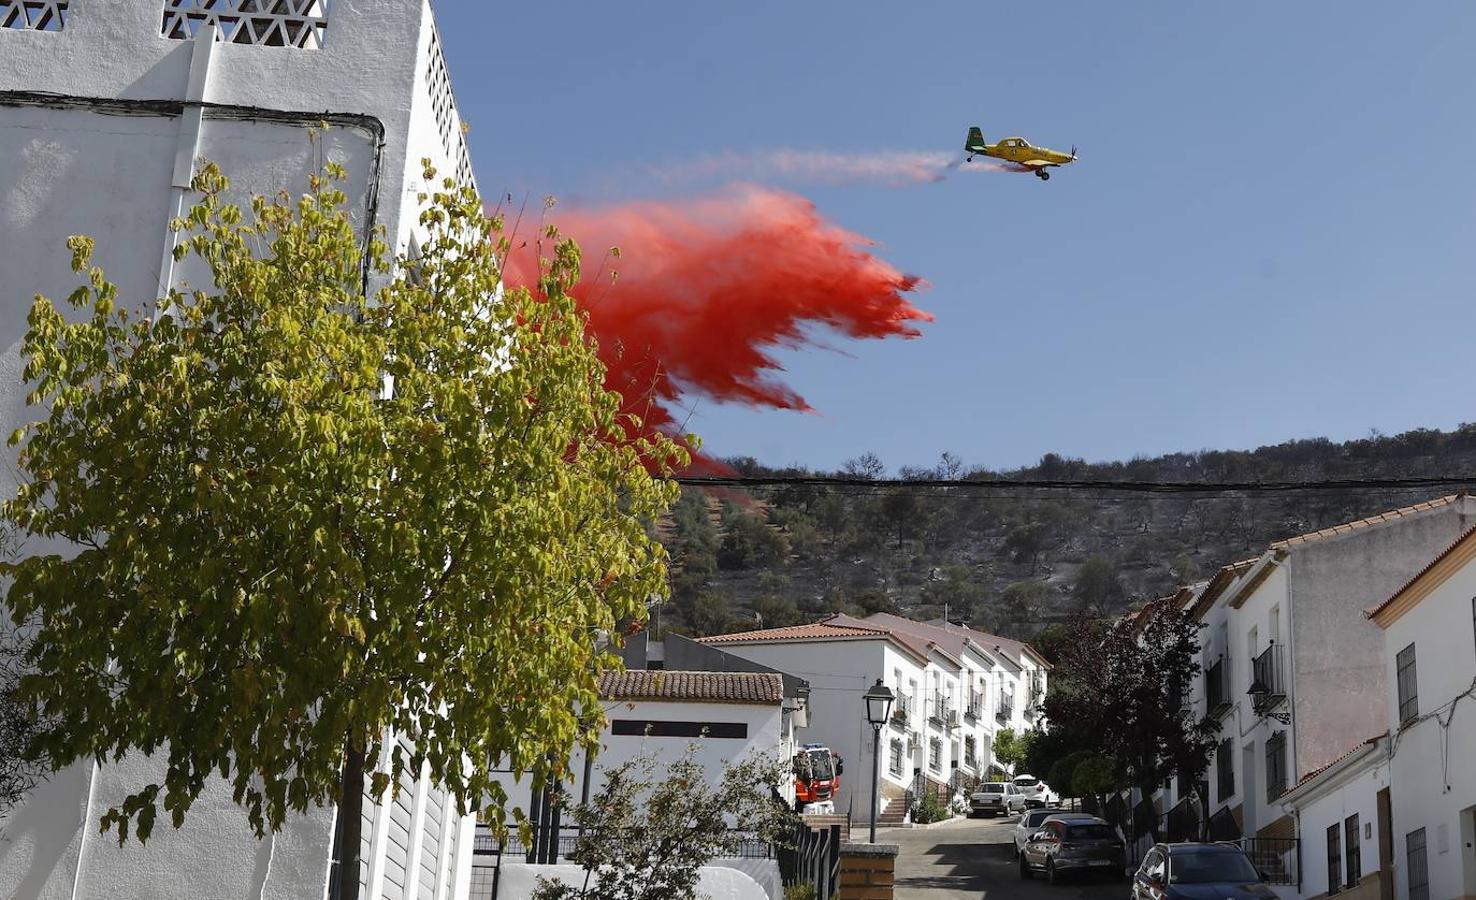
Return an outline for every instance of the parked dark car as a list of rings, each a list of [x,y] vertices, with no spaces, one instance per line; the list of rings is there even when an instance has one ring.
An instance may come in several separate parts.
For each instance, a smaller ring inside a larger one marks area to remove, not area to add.
[[[1102,872],[1119,881],[1125,878],[1125,845],[1115,828],[1103,820],[1093,817],[1071,816],[1069,821],[1056,817],[1048,818],[1026,843],[1019,857],[1019,871],[1021,879],[1030,879],[1036,871],[1043,872],[1050,884],[1056,884],[1068,873]]]
[[[1131,900],[1263,900],[1276,896],[1242,849],[1234,844],[1177,843],[1156,845],[1146,854],[1133,880]]]

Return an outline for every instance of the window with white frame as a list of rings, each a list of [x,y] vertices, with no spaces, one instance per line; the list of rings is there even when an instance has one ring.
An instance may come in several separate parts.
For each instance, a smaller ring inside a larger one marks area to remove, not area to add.
[[[893,738],[889,743],[889,755],[888,770],[893,776],[901,777],[903,773],[903,763],[904,751],[903,742],[899,739]]]
[[[929,740],[929,769],[935,772],[941,772],[942,766],[942,742],[940,738],[932,736]]]

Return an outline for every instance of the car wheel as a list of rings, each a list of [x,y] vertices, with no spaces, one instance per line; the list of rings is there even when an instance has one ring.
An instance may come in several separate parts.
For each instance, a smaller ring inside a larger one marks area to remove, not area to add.
[[[1054,864],[1053,859],[1048,859],[1046,863],[1046,874],[1047,884],[1056,885],[1061,883],[1061,879]]]
[[[1019,858],[1019,875],[1022,880],[1031,880],[1032,874],[1027,861],[1022,853]]]

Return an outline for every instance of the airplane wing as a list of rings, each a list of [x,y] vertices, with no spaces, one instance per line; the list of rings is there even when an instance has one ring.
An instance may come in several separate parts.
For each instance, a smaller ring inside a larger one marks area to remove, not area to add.
[[[1035,169],[1058,165],[1058,163],[1042,159],[1031,159],[1018,162],[1018,164],[1031,169]]]

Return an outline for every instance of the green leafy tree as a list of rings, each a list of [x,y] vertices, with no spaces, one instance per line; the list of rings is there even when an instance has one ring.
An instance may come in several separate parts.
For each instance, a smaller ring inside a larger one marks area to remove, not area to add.
[[[604,772],[605,786],[587,804],[577,807],[572,815],[583,831],[570,858],[586,871],[580,886],[541,878],[533,900],[696,900],[701,867],[717,856],[736,855],[745,840],[785,842],[798,819],[772,796],[785,775],[780,761],[759,756],[726,765],[716,784],[710,782],[702,765],[695,760],[695,749],[662,771],[651,756],[638,757]]]
[[[1038,520],[1014,526],[1006,535],[1005,548],[1016,563],[1029,563],[1032,573],[1039,566],[1041,555],[1047,547],[1049,539],[1049,528]]]
[[[760,627],[768,628],[797,624],[800,620],[800,613],[793,599],[789,597],[769,594],[759,596],[752,601],[751,608],[759,618]]]
[[[1078,571],[1073,584],[1072,595],[1080,609],[1102,613],[1120,606],[1125,597],[1125,592],[1115,570],[1109,560],[1099,554],[1088,558]]]
[[[377,236],[362,244],[345,209],[342,168],[330,164],[302,196],[253,197],[244,208],[228,200],[228,181],[211,165],[193,181],[200,200],[176,223],[176,257],[208,276],[208,283],[161,298],[124,298],[91,261],[92,240],[72,238],[73,267],[86,280],[68,299],[72,316],[38,296],[21,349],[40,421],[17,433],[21,484],[4,513],[22,534],[73,542],[76,555],[40,554],[6,566],[8,610],[38,626],[17,698],[56,720],[31,747],[51,767],[163,750],[161,783],[142,784],[103,816],[102,827],[147,840],[161,806],[177,828],[212,776],[226,779],[257,834],[280,828],[289,813],[337,801],[344,824],[341,897],[354,900],[365,762],[392,748],[387,771],[371,775],[374,793],[421,768],[464,809],[505,805],[505,771],[529,775],[536,785],[563,771],[576,736],[594,740],[598,670],[616,663],[599,638],[621,622],[645,620],[647,599],[665,594],[665,555],[649,528],[677,496],[657,475],[686,462],[686,451],[665,438],[644,439],[603,384],[604,372],[569,289],[578,277],[579,249],[550,228],[540,235],[545,267],[535,289],[502,288],[499,261],[509,244],[472,191],[426,173],[420,256],[390,260]],[[385,739],[393,733],[414,736],[411,754]]]
[[[750,512],[731,506],[724,518],[724,532],[716,557],[718,567],[727,570],[745,569],[777,565],[786,559],[788,550],[784,537],[778,530],[770,526],[761,513]]]
[[[1045,584],[1037,581],[1022,581],[1010,584],[1001,595],[1004,616],[1009,621],[1022,623],[1034,621],[1044,605],[1048,595],[1048,589]]]
[[[1137,617],[1125,617],[1110,625],[1084,620],[1076,623],[1056,662],[1043,710],[1054,731],[1070,738],[1076,750],[1089,750],[1111,761],[1115,772],[1149,797],[1161,780],[1182,772],[1191,783],[1197,781],[1207,767],[1216,729],[1210,722],[1194,719],[1191,705],[1180,702],[1191,683],[1200,673],[1198,623],[1169,599],[1150,602]]]
[[[1000,763],[1012,767],[1012,771],[1024,771],[1019,768],[1028,757],[1031,744],[1037,734],[1033,731],[1026,731],[1017,735],[1013,729],[1003,729],[994,737],[994,755]]]
[[[716,635],[727,631],[733,619],[732,606],[726,593],[713,590],[700,592],[688,609],[684,610],[685,618],[695,634],[699,636]]]

